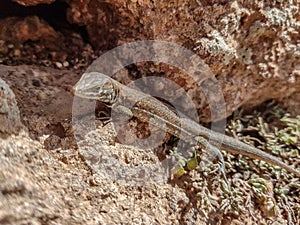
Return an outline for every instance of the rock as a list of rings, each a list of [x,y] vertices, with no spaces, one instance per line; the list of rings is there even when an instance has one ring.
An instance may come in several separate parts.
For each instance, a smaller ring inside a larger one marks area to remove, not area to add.
[[[19,111],[15,97],[14,93],[13,92],[7,84],[0,77],[0,133],[5,134],[18,133],[22,127],[22,124],[20,120],[20,116]]]
[[[56,1],[54,0],[14,0],[12,1],[16,2],[21,5],[26,6],[34,6],[40,4],[50,4]]]
[[[6,41],[17,43],[23,43],[30,40],[33,41],[39,41],[44,40],[50,42],[60,41],[59,40],[61,36],[49,25],[43,20],[36,16],[31,16],[26,18],[10,17],[0,19],[0,28],[1,26],[0,35],[0,39]]]
[[[89,38],[95,48],[108,50],[121,44],[141,40],[161,40],[176,43],[191,50],[205,61],[220,83],[226,104],[226,114],[222,112],[216,115],[218,119],[229,116],[239,107],[252,107],[270,99],[280,100],[299,93],[299,85],[297,79],[299,72],[299,49],[298,45],[299,37],[298,16],[297,12],[298,4],[294,1],[271,2],[267,5],[258,0],[248,1],[239,0],[229,1],[171,1],[160,1],[138,0],[126,2],[119,0],[112,0],[103,4],[96,0],[84,0],[80,1],[71,1],[67,19],[72,23],[86,26]],[[171,80],[179,82],[189,93],[197,106],[202,121],[210,121],[210,106],[205,100],[204,94],[196,90],[195,83],[195,76],[173,68],[169,66],[145,63],[137,64],[140,76],[148,76],[150,70],[152,74],[162,73]],[[190,107],[186,107],[185,112],[191,111]],[[199,68],[199,73],[203,69]]]

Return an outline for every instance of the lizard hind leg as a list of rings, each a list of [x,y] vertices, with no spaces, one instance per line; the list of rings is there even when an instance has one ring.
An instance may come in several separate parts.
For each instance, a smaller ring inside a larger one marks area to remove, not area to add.
[[[209,164],[215,160],[216,158],[218,159],[219,169],[226,181],[227,179],[225,175],[225,164],[223,156],[220,150],[216,147],[212,145],[204,138],[200,136],[198,136],[194,138],[202,147],[206,148],[206,151],[204,151],[204,156],[202,159],[203,163],[208,164]]]

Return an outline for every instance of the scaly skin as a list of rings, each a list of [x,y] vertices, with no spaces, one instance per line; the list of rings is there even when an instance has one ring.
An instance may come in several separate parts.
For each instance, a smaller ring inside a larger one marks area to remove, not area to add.
[[[83,74],[83,78],[79,81],[74,89],[77,96],[84,98],[97,100],[109,104],[113,106],[120,105],[125,108],[124,113],[150,123],[155,126],[162,129],[171,134],[186,141],[193,141],[204,146],[218,156],[222,162],[223,158],[216,146],[220,145],[221,149],[234,154],[240,154],[255,159],[261,160],[280,167],[300,177],[300,172],[273,156],[245,143],[225,135],[215,132],[204,127],[190,119],[186,118],[182,118],[177,115],[161,102],[155,98],[133,89],[127,87],[107,76],[97,73]]]

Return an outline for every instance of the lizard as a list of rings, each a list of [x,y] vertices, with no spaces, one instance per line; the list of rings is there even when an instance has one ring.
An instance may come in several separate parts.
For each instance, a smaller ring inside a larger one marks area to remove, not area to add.
[[[223,157],[219,150],[216,146],[220,143],[219,148],[227,152],[234,154],[239,154],[254,159],[258,159],[277,166],[300,177],[300,171],[292,167],[280,160],[276,157],[261,150],[255,147],[242,142],[234,138],[211,130],[188,118],[181,118],[163,103],[154,97],[124,85],[110,77],[97,72],[91,72],[89,73],[85,73],[75,86],[73,89],[75,96],[82,98],[99,101],[108,105],[113,106],[117,105],[120,100],[124,103],[126,101],[130,103],[130,107],[125,105],[121,107],[122,113],[128,116],[134,116],[142,121],[146,121],[157,127],[162,129],[178,138],[183,138],[184,141],[194,141],[205,147],[213,153],[217,155],[223,163]]]

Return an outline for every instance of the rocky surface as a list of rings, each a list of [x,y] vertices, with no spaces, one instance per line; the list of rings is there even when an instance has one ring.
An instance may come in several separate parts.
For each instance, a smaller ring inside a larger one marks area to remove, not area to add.
[[[225,155],[227,165],[226,174],[232,186],[231,191],[225,184],[221,174],[209,167],[190,172],[179,179],[170,180],[166,183],[148,183],[149,179],[145,178],[144,183],[128,184],[107,175],[107,171],[103,171],[100,160],[104,151],[110,152],[112,162],[107,169],[113,173],[127,175],[128,170],[120,171],[120,164],[129,168],[142,167],[158,160],[152,150],[115,143],[113,128],[109,125],[98,124],[85,135],[81,133],[81,139],[74,139],[72,117],[72,87],[81,76],[74,71],[60,70],[30,66],[0,66],[0,74],[16,95],[22,121],[26,128],[17,135],[11,134],[5,138],[0,137],[0,224],[22,224],[26,223],[43,224],[177,224],[245,224],[256,224],[258,220],[262,223],[270,220],[283,224],[287,221],[299,221],[297,186],[298,181],[289,174],[273,169],[256,161]],[[284,194],[279,195],[283,187],[285,187]],[[298,160],[292,157],[288,160]]]
[[[101,4],[96,0],[86,0],[82,1],[72,1],[68,13],[69,22],[86,25],[90,40],[96,48],[107,49],[121,44],[137,40],[161,40],[174,42],[191,50],[203,58],[220,82],[226,102],[228,116],[240,106],[248,107],[259,104],[269,99],[293,98],[299,89],[299,48],[298,44],[299,36],[299,4],[295,1],[245,1],[241,0],[229,1],[150,1],[146,0],[125,2],[120,0],[111,0]],[[149,71],[153,73],[165,73],[166,77],[178,82],[183,80],[190,91],[202,115],[201,120],[207,120],[209,113],[209,107],[202,94],[193,89],[196,78],[170,67],[163,65],[142,64],[138,67],[141,76],[149,75]]]
[[[52,42],[56,42],[60,41],[63,37],[58,34],[55,30],[44,21],[40,19],[36,16],[30,16],[32,17],[21,18],[15,17],[11,17],[0,19],[0,24],[1,28],[0,35],[0,40],[5,41],[11,41],[14,43],[23,43],[27,41],[31,41]]]
[[[8,85],[0,78],[0,124],[1,124],[0,128],[0,132],[3,136],[3,134],[7,134],[9,135],[13,133],[16,134],[19,132],[22,127],[22,122],[21,124],[20,117],[19,108],[18,108],[16,99],[14,94]]]
[[[88,39],[97,51],[95,55],[90,46],[84,46],[82,38],[74,33],[63,33],[55,30],[42,20],[34,16],[28,17],[23,20],[14,17],[2,19],[2,26],[1,39],[11,42],[17,42],[22,44],[8,47],[0,41],[0,54],[4,55],[4,63],[14,64],[22,55],[23,63],[29,64],[32,60],[41,65],[67,68],[71,65],[77,64],[82,68],[86,68],[96,56],[119,45],[138,40],[161,40],[176,43],[192,51],[203,59],[218,80],[226,103],[226,114],[220,109],[214,120],[231,115],[239,107],[250,108],[272,98],[283,102],[295,114],[299,113],[299,107],[292,106],[298,103],[299,77],[299,51],[298,42],[299,30],[298,17],[299,13],[297,2],[277,1],[269,1],[262,3],[258,1],[195,1],[191,2],[177,1],[153,1],[131,1],[127,3],[118,0],[102,2],[95,0],[84,0],[80,1],[70,1],[66,17],[70,23],[85,28],[88,34]],[[203,72],[200,66],[198,73],[188,74],[175,67],[160,63],[136,63],[130,70],[130,77],[126,80],[131,80],[155,74],[159,74],[176,82],[184,88],[192,98],[200,113],[200,120],[206,122],[211,121],[210,107],[203,93],[195,85],[195,80],[199,79],[199,72]],[[44,48],[49,50],[51,60],[47,60],[49,54],[45,54]],[[187,104],[184,111],[188,112],[192,109]],[[5,55],[10,55],[14,60],[6,59]],[[36,42],[32,47],[31,40]]]
[[[299,114],[300,107],[299,102],[299,6],[297,1],[254,1],[232,0],[159,1],[139,0],[129,1],[111,0],[103,2],[96,0],[75,1],[66,1],[69,5],[66,17],[73,25],[62,22],[62,26],[54,26],[36,15],[25,16],[9,15],[0,18],[0,218],[0,224],[259,224],[298,224],[300,220],[299,207],[299,180],[292,175],[259,161],[224,153],[226,164],[226,175],[231,186],[230,189],[214,164],[211,169],[206,164],[197,170],[188,172],[181,178],[169,180],[165,183],[136,185],[131,186],[105,176],[101,169],[101,151],[109,152],[113,160],[121,165],[142,167],[157,161],[157,157],[151,150],[118,143],[111,126],[97,120],[97,126],[84,136],[84,142],[74,138],[73,115],[73,98],[72,87],[96,57],[118,45],[138,40],[162,40],[176,43],[190,49],[204,60],[218,80],[225,98],[228,116],[240,106],[245,108],[257,105],[269,99],[275,99],[279,101],[295,114]],[[193,99],[201,113],[201,121],[210,121],[210,111],[203,94],[195,87],[196,73],[192,77],[177,68],[161,63],[144,62],[129,66],[114,76],[125,83],[149,75],[164,76],[173,80],[183,87]],[[249,134],[252,138],[249,143],[262,143],[263,138],[256,139],[255,133],[264,132],[267,137],[270,129],[256,131],[251,125],[245,129],[241,123],[232,124],[240,133],[232,133],[237,138]],[[299,168],[299,150],[294,143],[285,154],[275,153],[289,164]],[[28,1],[16,0],[20,5],[29,6],[50,4],[53,0],[38,0]],[[120,171],[119,164],[111,164],[107,168],[118,174],[128,174],[126,170]],[[170,88],[157,85],[162,91],[169,92]],[[100,111],[101,115],[107,116],[107,111]],[[0,9],[6,4],[3,0],[0,4]],[[42,8],[35,8],[32,12],[38,12]],[[87,31],[87,38],[81,28]],[[56,11],[51,11],[55,18]],[[98,70],[92,66],[90,70]],[[163,151],[165,146],[159,146]]]

